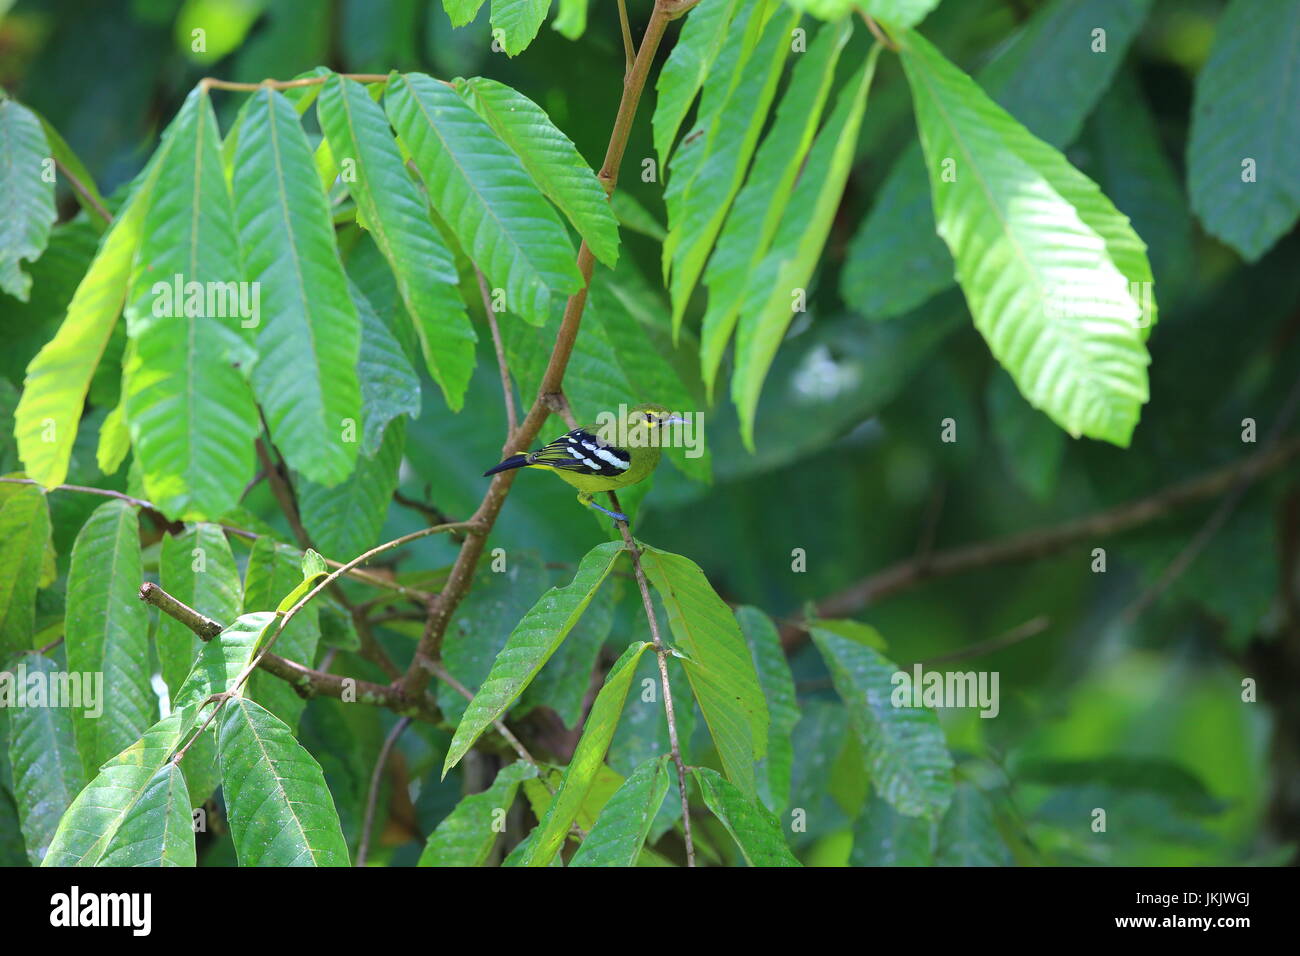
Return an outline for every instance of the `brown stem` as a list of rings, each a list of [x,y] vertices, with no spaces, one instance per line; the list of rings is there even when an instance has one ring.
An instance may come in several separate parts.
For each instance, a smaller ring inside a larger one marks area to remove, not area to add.
[[[88,187],[63,163],[55,159],[56,168],[78,194],[86,205],[90,206],[107,223],[112,223],[114,217],[102,204]]]
[[[376,587],[393,591],[422,604],[426,603],[433,597],[429,593],[404,586],[381,575],[355,568],[347,570],[348,576]],[[77,485],[63,484],[47,490],[78,492],[125,501],[156,517],[163,524],[170,523],[153,503],[115,491]],[[256,532],[230,525],[218,524],[224,532],[249,540],[256,540],[264,536]],[[0,482],[44,487],[33,479],[0,477]],[[326,565],[336,569],[344,567],[343,563],[324,557]],[[454,529],[469,525],[443,522]]]
[[[393,687],[319,671],[273,654],[267,654],[260,662],[260,668],[292,685],[304,696],[327,696],[342,699],[345,694],[359,702],[386,707],[400,713],[408,713],[428,722],[437,722],[441,716],[433,699],[427,695],[413,705]],[[147,581],[139,590],[140,598],[187,627],[202,640],[209,641],[224,629],[223,625],[184,604],[157,585]]]
[[[287,472],[283,459],[276,450],[273,456],[269,438],[264,439],[259,437],[255,442],[256,452],[273,494],[290,527],[295,539],[304,551],[312,546],[310,536],[302,523],[294,492],[288,481]],[[266,433],[269,437],[269,426]]]
[[[380,782],[391,751],[397,739],[411,722],[410,717],[401,717],[387,736],[381,748],[370,781],[358,850],[354,866],[359,867],[365,866],[368,853]]]
[[[493,725],[498,732],[524,761],[538,767],[538,763],[522,743],[506,726],[503,720],[499,718],[493,721]],[[470,691],[439,662],[434,662],[431,666],[433,674],[468,700],[473,701],[474,694]]]
[[[465,539],[443,591],[428,603],[429,612],[425,629],[402,684],[413,696],[426,687],[440,656],[442,643],[449,620],[470,586],[487,537],[499,514],[517,472],[512,470],[495,475],[471,521],[476,529]],[[669,21],[691,6],[678,0],[658,0],[624,88],[604,162],[598,176],[608,195],[614,189],[640,99],[656,53]],[[579,329],[595,260],[585,240],[581,245],[576,262],[584,280],[583,288],[569,298],[538,396],[512,438],[507,452],[526,449],[537,436],[549,412],[547,397],[562,391],[563,378]]]
[[[479,287],[497,358],[502,385],[507,416],[507,427],[506,448],[510,445],[513,436],[518,427],[518,420],[510,372],[487,280],[481,269],[475,264],[474,269]]]
[[[283,90],[322,84],[328,80],[333,74],[322,75],[286,81],[279,81],[269,79],[256,83],[229,81],[211,77],[206,77],[201,80],[199,85],[206,89],[220,89],[224,90],[252,92],[265,88]],[[390,77],[386,74],[339,74],[347,78],[363,83],[386,83]]]
[[[824,618],[853,614],[877,600],[909,589],[927,581],[991,566],[1035,559],[1054,554],[1080,542],[1111,536],[1162,518],[1179,508],[1217,496],[1243,482],[1250,482],[1279,468],[1300,451],[1300,437],[1283,440],[1243,460],[1206,473],[1146,497],[1052,527],[924,555],[895,564],[817,603],[816,614]],[[789,650],[801,644],[806,636],[799,626],[788,624],[782,628],[782,643]]]
[[[154,606],[164,613],[183,624],[204,642],[209,641],[219,635],[223,629],[223,625],[180,601],[152,582],[146,582],[139,587],[139,598],[146,603]]]
[[[625,521],[616,521],[631,559],[656,653],[661,678],[671,755],[676,767],[683,818],[685,844],[688,867],[695,867],[695,858],[689,808],[686,772],[677,735],[674,707],[667,665],[667,653],[661,638],[648,585],[640,560],[640,551]],[[609,491],[613,511],[621,513],[622,509],[615,492]]]

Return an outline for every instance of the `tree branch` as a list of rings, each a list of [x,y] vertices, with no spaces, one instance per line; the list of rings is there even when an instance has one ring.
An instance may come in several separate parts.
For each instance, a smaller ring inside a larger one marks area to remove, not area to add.
[[[404,586],[381,575],[355,568],[347,570],[348,576],[376,587],[392,591],[425,605],[433,596],[426,592]],[[125,501],[149,513],[165,524],[172,524],[151,502],[111,490],[77,485],[63,484],[47,490],[78,492]],[[249,540],[256,540],[264,536],[256,532],[230,525],[217,524],[227,533]],[[0,482],[44,487],[33,479],[0,477]],[[324,557],[327,566],[334,568],[344,568],[343,563]],[[468,526],[468,522],[454,523],[444,522],[448,527],[455,529]]]
[[[514,434],[518,427],[518,420],[510,373],[488,283],[482,271],[475,264],[474,269],[478,283],[497,358],[502,385],[507,418],[507,429],[506,446],[510,445]]]
[[[1275,470],[1300,452],[1300,436],[1280,441],[1250,457],[1167,488],[1155,494],[1049,528],[1038,529],[1000,539],[923,555],[895,564],[817,603],[816,615],[827,618],[853,614],[880,599],[914,587],[929,580],[996,565],[1035,559],[1054,554],[1080,542],[1114,535],[1165,517],[1178,508],[1217,496],[1241,482],[1250,482]],[[799,625],[787,624],[781,628],[782,644],[788,650],[801,645],[807,636]]]
[[[625,521],[616,521],[631,559],[656,653],[661,678],[671,755],[676,767],[683,818],[685,844],[688,868],[696,866],[690,817],[686,773],[676,728],[674,707],[667,665],[666,651],[660,635],[647,581],[640,562],[640,551]],[[615,492],[609,491],[613,511],[621,513],[622,510]]]
[[[260,668],[292,685],[305,697],[326,696],[342,699],[346,692],[360,702],[384,707],[431,722],[439,722],[441,715],[433,698],[427,695],[413,705],[393,687],[319,671],[273,654],[267,654],[260,662]],[[189,607],[152,582],[146,582],[139,589],[140,599],[183,624],[205,642],[219,635],[225,626]]]
[[[380,782],[391,751],[397,739],[411,722],[411,717],[402,717],[397,722],[387,736],[382,746],[371,776],[357,856],[354,864],[357,868],[365,866],[368,853]]]
[[[442,592],[429,601],[426,627],[403,681],[405,692],[415,695],[425,688],[441,655],[441,646],[448,623],[470,586],[487,537],[496,520],[517,472],[512,470],[496,474],[472,520],[475,530],[466,537]],[[608,194],[613,193],[641,95],[668,22],[691,5],[677,0],[657,0],[630,74],[627,78],[605,158],[598,177]],[[562,390],[563,377],[576,340],[595,261],[585,240],[581,245],[576,262],[584,280],[583,288],[569,299],[536,400],[511,439],[507,452],[524,450],[535,439],[550,412],[546,399]]]

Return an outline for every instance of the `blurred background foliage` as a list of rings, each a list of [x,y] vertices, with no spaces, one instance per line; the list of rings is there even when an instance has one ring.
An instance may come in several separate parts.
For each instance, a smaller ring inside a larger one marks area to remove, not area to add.
[[[725,599],[761,607],[784,624],[803,715],[794,729],[794,806],[808,809],[808,830],[790,838],[805,863],[909,862],[903,822],[869,792],[822,662],[793,624],[806,607],[902,560],[1067,522],[1150,494],[1255,453],[1283,420],[1300,364],[1300,241],[1293,231],[1254,265],[1203,233],[1188,208],[1185,169],[1194,80],[1209,54],[1224,5],[1216,0],[1156,0],[1140,23],[1113,81],[1065,145],[1068,158],[1099,183],[1149,244],[1162,318],[1152,337],[1151,396],[1130,449],[1071,439],[1025,403],[971,325],[962,298],[953,289],[886,321],[867,321],[842,296],[853,240],[896,158],[916,140],[909,95],[896,58],[882,58],[852,176],[805,315],[793,326],[764,389],[753,456],[743,449],[729,404],[706,407],[689,333],[676,358],[707,420],[712,483],[662,468],[641,508],[637,537],[696,560]],[[945,826],[965,827],[937,862],[1137,864],[1283,863],[1293,859],[1300,828],[1298,688],[1300,684],[1300,482],[1285,466],[1235,492],[1224,521],[1221,496],[1200,500],[1115,537],[1083,539],[1044,555],[937,578],[841,613],[873,624],[900,665],[968,652],[945,666],[1001,672],[1002,712],[990,721],[967,709],[940,712],[962,785]],[[58,128],[110,198],[139,170],[186,94],[203,75],[243,81],[290,77],[321,64],[350,73],[418,69],[443,77],[485,75],[512,85],[543,106],[596,168],[622,91],[623,51],[614,4],[592,4],[587,32],[576,44],[547,26],[524,54],[513,59],[491,51],[486,5],[473,25],[453,31],[439,3],[419,0],[17,0],[0,21],[0,84]],[[606,533],[557,481],[520,479],[492,539],[511,556],[508,576],[484,575],[456,619],[467,679],[486,667],[523,611]],[[500,448],[505,413],[489,342],[462,413],[453,416],[426,379],[421,417],[410,423],[399,492],[458,518],[476,507]],[[0,413],[11,414],[26,363],[52,334],[94,249],[96,233],[83,216],[57,229],[46,254],[34,265],[31,303],[0,296]],[[372,761],[393,715],[314,700],[303,717],[303,739],[324,766],[347,832],[356,834]],[[454,805],[458,788],[431,786],[446,736],[419,726],[404,737],[377,857],[411,864],[426,834]],[[966,71],[978,75],[1047,4],[1031,0],[948,0],[920,30]],[[594,296],[593,311],[633,307],[668,322],[653,224],[643,234],[625,228],[617,295]],[[1037,132],[1071,102],[1070,78],[1045,46],[1018,82],[1016,115]],[[663,223],[662,183],[638,175],[652,149],[647,90],[618,189]],[[95,426],[105,410],[92,388],[90,421],[82,425],[69,482],[125,488],[125,470],[105,478],[94,465]],[[623,646],[645,626],[635,601],[621,601],[592,624],[585,646]],[[63,560],[96,499],[52,496],[56,548]],[[414,579],[433,580],[454,558],[453,543],[429,538],[400,567]],[[264,485],[248,497],[249,521],[284,526]],[[400,661],[409,656],[410,639],[399,621],[378,635]],[[609,762],[626,774],[640,756],[623,729]],[[382,536],[394,537],[418,521],[410,508],[393,505]],[[1187,569],[1165,582],[1166,572],[1215,518]],[[0,472],[16,468],[9,426],[0,431]],[[859,28],[843,60],[859,64],[870,38]],[[341,641],[352,672],[384,679]],[[242,97],[217,94],[223,130]],[[230,860],[229,841],[212,840],[205,862]],[[630,0],[634,32],[644,26],[650,3]],[[190,52],[193,25],[207,28],[207,53]],[[1242,703],[1242,678],[1259,681],[1259,703]],[[1091,832],[1092,808],[1108,810],[1107,832]],[[1242,419],[1258,422],[1259,443],[1243,443]],[[534,729],[562,739],[573,734],[553,720]],[[941,421],[955,420],[957,441],[941,442]],[[58,616],[57,595],[42,594],[48,620]],[[1093,548],[1105,548],[1105,573],[1095,573]],[[806,571],[791,571],[795,548],[806,554]],[[75,202],[61,191],[63,218],[73,219]],[[366,252],[348,264],[359,278]]]

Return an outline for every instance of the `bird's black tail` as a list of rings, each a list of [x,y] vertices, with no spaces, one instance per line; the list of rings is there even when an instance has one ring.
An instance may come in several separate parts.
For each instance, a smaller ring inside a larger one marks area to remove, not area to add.
[[[513,455],[485,472],[483,477],[487,477],[497,473],[525,466],[529,463],[527,454],[520,454]]]

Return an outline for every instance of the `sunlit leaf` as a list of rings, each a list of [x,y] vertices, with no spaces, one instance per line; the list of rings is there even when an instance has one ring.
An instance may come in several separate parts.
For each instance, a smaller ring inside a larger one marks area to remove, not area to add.
[[[691,773],[699,786],[709,810],[722,823],[737,845],[747,865],[760,867],[801,865],[791,852],[785,841],[780,822],[773,814],[715,771],[708,768],[694,768]]]
[[[682,662],[729,779],[748,795],[755,794],[754,762],[767,755],[768,712],[751,655],[731,609],[719,598],[698,566],[687,558],[643,545],[641,561],[645,572],[662,599]]]
[[[463,798],[430,835],[419,859],[418,866],[483,866],[501,835],[505,814],[513,804],[520,783],[537,775],[537,768],[521,760],[501,768],[489,789]]]
[[[638,660],[649,644],[635,643],[629,646],[610,670],[586,720],[581,737],[556,791],[551,803],[534,834],[528,851],[521,862],[526,866],[546,866],[552,862],[575,819],[600,768],[619,720]]]
[[[317,113],[337,161],[352,161],[354,174],[347,187],[358,204],[359,218],[391,266],[401,298],[415,326],[430,375],[439,383],[450,407],[459,411],[474,364],[475,333],[457,291],[457,275],[452,255],[429,216],[426,201],[408,173],[382,107],[375,102],[363,85],[336,75],[325,83],[317,103]]]
[[[143,578],[137,513],[130,504],[112,499],[97,508],[83,526],[72,549],[68,580],[68,597],[65,626],[68,669],[73,672],[103,675],[102,714],[91,718],[82,710],[73,710],[77,743],[87,777],[93,776],[101,765],[140,738],[157,718],[157,699],[149,683],[148,614],[137,593]]]
[[[357,373],[361,325],[339,260],[328,204],[316,175],[311,151],[292,103],[268,87],[250,96],[241,124],[234,166],[234,198],[247,279],[259,283],[261,319],[256,331],[259,357],[252,374],[253,387],[269,424],[273,440],[292,467],[324,485],[339,482],[354,469],[358,443],[343,440],[349,425],[354,431],[361,422],[361,399]]]
[[[384,98],[388,116],[412,156],[427,187],[432,204],[454,232],[465,251],[485,273],[493,288],[504,289],[507,310],[534,324],[543,324],[557,300],[579,289],[582,281],[565,228],[532,181],[519,159],[452,88],[424,74],[415,73],[394,77]]]
[[[577,622],[623,550],[622,542],[610,542],[596,547],[583,558],[570,584],[548,590],[512,631],[505,647],[496,658],[489,673],[460,720],[443,765],[443,776],[456,765],[482,733],[510,707],[556,650]]]
[[[289,727],[255,702],[242,698],[229,698],[220,717],[219,750],[224,796],[236,852],[241,866],[349,866],[349,857],[336,810],[319,764],[297,741]]]

